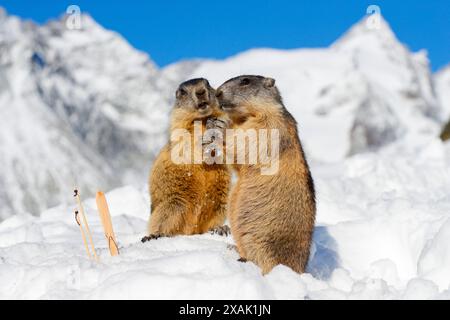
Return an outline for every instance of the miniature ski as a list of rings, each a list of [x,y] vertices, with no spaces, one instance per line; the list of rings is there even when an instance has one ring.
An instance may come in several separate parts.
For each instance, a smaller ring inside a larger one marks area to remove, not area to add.
[[[111,255],[111,256],[115,256],[119,254],[119,252],[114,232],[113,228],[110,214],[108,206],[105,195],[101,192],[97,192],[96,196],[96,200],[97,206],[106,237]]]

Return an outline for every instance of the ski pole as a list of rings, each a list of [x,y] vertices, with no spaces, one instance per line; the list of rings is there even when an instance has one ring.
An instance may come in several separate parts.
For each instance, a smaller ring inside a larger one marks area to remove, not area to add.
[[[88,235],[89,241],[91,245],[93,253],[94,256],[96,261],[99,261],[99,259],[96,253],[95,247],[93,241],[89,226],[87,222],[86,216],[84,210],[78,190],[79,189],[74,189],[74,196],[76,199],[78,204],[79,210],[81,213],[83,220],[84,225],[86,229]]]

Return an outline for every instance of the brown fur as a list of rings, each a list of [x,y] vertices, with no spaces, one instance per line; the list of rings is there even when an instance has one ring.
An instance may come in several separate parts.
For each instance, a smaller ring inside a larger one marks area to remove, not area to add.
[[[175,164],[171,159],[171,142],[162,149],[154,162],[149,179],[150,193],[152,204],[149,225],[149,237],[144,238],[143,241],[160,236],[189,235],[203,233],[211,229],[222,225],[226,217],[226,205],[230,182],[229,172],[225,165],[191,164]],[[208,118],[215,117],[221,114],[214,95],[214,91],[204,79],[185,85],[179,85],[191,96],[199,87],[208,90],[206,97],[199,99],[194,95],[187,98],[179,97],[177,92],[177,101],[171,117],[171,132],[176,129],[187,129],[192,135],[193,131],[194,121],[202,121],[204,130]],[[210,110],[201,112],[188,105],[202,102],[208,101]]]
[[[261,175],[260,165],[235,165],[238,175],[238,180],[232,191],[229,201],[228,217],[230,221],[231,231],[236,243],[241,259],[251,261],[261,267],[264,274],[269,272],[275,266],[279,264],[287,265],[298,273],[304,273],[309,257],[311,240],[314,227],[316,209],[314,187],[309,168],[303,152],[297,131],[297,124],[293,118],[283,106],[277,90],[272,92],[273,99],[269,99],[257,93],[247,97],[238,85],[223,85],[217,90],[226,93],[219,97],[220,104],[233,102],[233,95],[238,93],[240,101],[228,112],[236,127],[243,129],[279,129],[280,137],[280,148],[279,171],[274,175]],[[227,98],[227,90],[232,92]]]

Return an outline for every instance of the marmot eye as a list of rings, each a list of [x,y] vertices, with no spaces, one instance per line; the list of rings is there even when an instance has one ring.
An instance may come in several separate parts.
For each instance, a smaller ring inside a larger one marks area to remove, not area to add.
[[[249,84],[250,84],[250,80],[249,78],[245,78],[241,80],[240,85],[241,86],[245,86]]]
[[[188,93],[183,89],[179,89],[179,95],[184,96]]]

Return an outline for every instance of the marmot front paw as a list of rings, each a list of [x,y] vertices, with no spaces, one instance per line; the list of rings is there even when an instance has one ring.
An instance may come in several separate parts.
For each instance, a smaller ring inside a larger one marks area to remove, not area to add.
[[[214,130],[215,132],[219,131],[222,135],[222,141],[225,134],[225,129],[229,127],[229,121],[225,119],[217,118],[209,118],[206,123],[206,129],[209,130]],[[217,140],[217,133],[213,134],[207,134],[203,136],[203,139],[202,144],[205,145],[209,144]]]
[[[229,128],[229,121],[225,119],[219,118],[209,118],[206,123],[206,129],[226,129],[228,126]]]
[[[159,234],[151,234],[148,236],[143,237],[141,240],[142,243],[144,243],[151,240],[155,240],[161,237],[163,237],[163,235],[158,233]]]
[[[231,232],[231,230],[229,226],[223,225],[224,226],[219,226],[211,229],[209,230],[210,234],[217,234],[223,236],[228,236]]]

